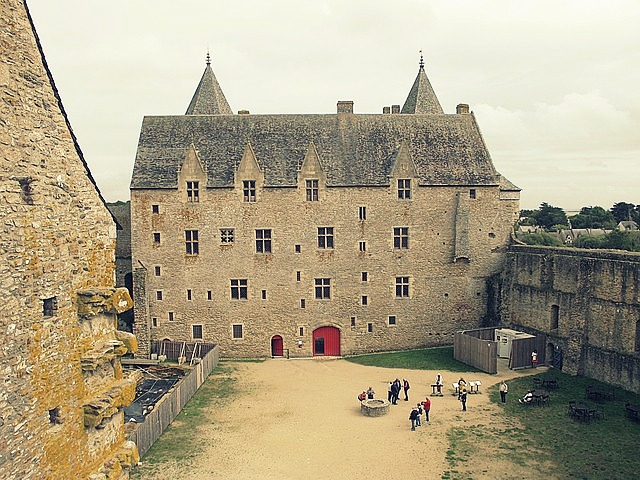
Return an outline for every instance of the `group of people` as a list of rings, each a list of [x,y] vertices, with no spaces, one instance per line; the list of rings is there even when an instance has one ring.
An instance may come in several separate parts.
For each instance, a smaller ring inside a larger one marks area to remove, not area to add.
[[[388,401],[394,405],[396,405],[401,391],[404,390],[405,401],[409,400],[408,396],[408,392],[410,388],[410,384],[406,378],[401,381],[397,377],[396,379],[388,383]]]
[[[412,409],[409,416],[409,420],[411,421],[411,430],[414,431],[416,427],[421,426],[421,416],[424,411],[425,417],[425,422],[429,422],[429,414],[431,406],[431,401],[427,396],[424,401],[418,404],[414,407]]]

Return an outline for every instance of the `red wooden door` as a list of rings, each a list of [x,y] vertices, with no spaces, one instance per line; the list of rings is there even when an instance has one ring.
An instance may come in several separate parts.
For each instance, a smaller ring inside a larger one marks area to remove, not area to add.
[[[314,330],[313,335],[313,355],[318,356],[324,355],[329,356],[340,356],[340,331],[337,327],[325,326]]]
[[[283,340],[281,336],[279,335],[275,335],[271,340],[271,344],[272,356],[275,357],[283,356]]]

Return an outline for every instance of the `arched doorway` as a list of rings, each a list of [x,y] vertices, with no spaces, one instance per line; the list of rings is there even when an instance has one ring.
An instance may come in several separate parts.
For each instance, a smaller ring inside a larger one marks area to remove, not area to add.
[[[281,336],[280,335],[276,335],[272,337],[271,342],[271,353],[272,357],[279,357],[283,356],[283,340]]]
[[[340,331],[338,328],[329,326],[324,326],[313,331],[313,356],[340,356]]]

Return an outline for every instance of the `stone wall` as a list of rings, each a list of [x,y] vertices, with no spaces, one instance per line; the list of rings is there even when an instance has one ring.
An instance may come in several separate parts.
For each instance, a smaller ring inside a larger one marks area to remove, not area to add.
[[[502,285],[499,316],[502,323],[522,326],[531,331],[547,333],[548,337],[548,360],[562,352],[562,369],[570,373],[583,375],[614,384],[640,393],[640,273],[640,254],[620,252],[543,247],[512,246],[509,251],[507,264],[501,278]]]
[[[0,0],[0,163],[0,306],[0,367],[2,374],[2,389],[0,393],[0,479],[84,479],[95,473],[101,479],[108,472],[112,479],[127,478],[126,464],[135,461],[135,446],[125,444],[121,408],[135,393],[135,378],[124,378],[119,361],[119,355],[136,346],[130,337],[118,339],[115,329],[116,315],[132,306],[128,293],[113,289],[114,271],[115,224],[90,174],[63,110],[24,3],[19,0]],[[97,415],[86,416],[91,406],[97,406]]]
[[[477,327],[486,312],[486,278],[500,270],[519,203],[517,199],[501,200],[499,187],[478,187],[472,200],[467,187],[416,187],[410,200],[400,200],[391,187],[320,187],[319,202],[306,201],[304,188],[258,188],[256,203],[243,203],[242,188],[201,189],[199,202],[188,202],[184,190],[131,190],[133,264],[145,266],[145,275],[135,275],[136,332],[141,344],[141,354],[147,353],[146,340],[194,341],[191,325],[202,325],[203,341],[220,344],[222,356],[262,357],[271,355],[271,337],[279,335],[292,356],[312,356],[312,331],[321,326],[335,326],[340,330],[342,355],[452,343],[455,330]],[[256,253],[255,229],[272,230],[272,253]],[[331,300],[317,300],[314,294],[314,278],[331,278]],[[248,299],[232,300],[230,290],[230,279],[248,279]],[[318,227],[334,227],[334,249],[318,249]],[[394,227],[409,227],[409,249],[396,250],[393,245]],[[198,230],[199,255],[185,254],[185,230]],[[410,277],[410,298],[395,298],[395,276]],[[234,228],[234,243],[222,244],[220,229]],[[242,324],[243,339],[232,339],[232,324]],[[359,220],[359,206],[366,206],[366,220]],[[463,256],[456,252],[456,245],[465,245]],[[389,325],[389,316],[396,316],[396,325]],[[464,222],[456,221],[456,215],[465,215]],[[154,243],[154,233],[160,235],[160,243]],[[360,241],[366,242],[365,251],[360,251]],[[188,173],[198,179],[197,168]],[[468,236],[458,243],[456,236]]]

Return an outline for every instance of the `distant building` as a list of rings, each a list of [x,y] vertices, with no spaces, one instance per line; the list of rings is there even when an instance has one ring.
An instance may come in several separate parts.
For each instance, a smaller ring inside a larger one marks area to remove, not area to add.
[[[128,469],[137,459],[137,447],[124,439],[123,407],[135,397],[137,378],[124,375],[120,361],[122,355],[135,349],[135,337],[114,330],[116,316],[133,305],[125,289],[114,289],[114,257],[116,226],[92,178],[64,111],[24,2],[17,0],[0,0],[0,56],[0,132],[2,145],[0,187],[1,246],[0,250],[1,282],[0,357],[2,361],[2,387],[0,394],[0,478],[61,480],[93,478],[128,479]]]
[[[632,221],[622,221],[617,224],[617,229],[623,231],[638,231],[638,226],[636,222]]]
[[[519,212],[519,190],[495,170],[475,118],[467,105],[459,104],[455,114],[444,114],[420,61],[419,71],[403,106],[384,107],[382,114],[357,114],[351,101],[338,101],[336,114],[252,115],[246,111],[234,116],[208,62],[185,115],[144,117],[131,184],[131,242],[134,279],[135,329],[143,354],[148,354],[151,342],[164,340],[217,343],[223,356],[248,357],[334,355],[450,344],[455,331],[478,326],[487,309],[486,279],[500,271],[512,229]]]

